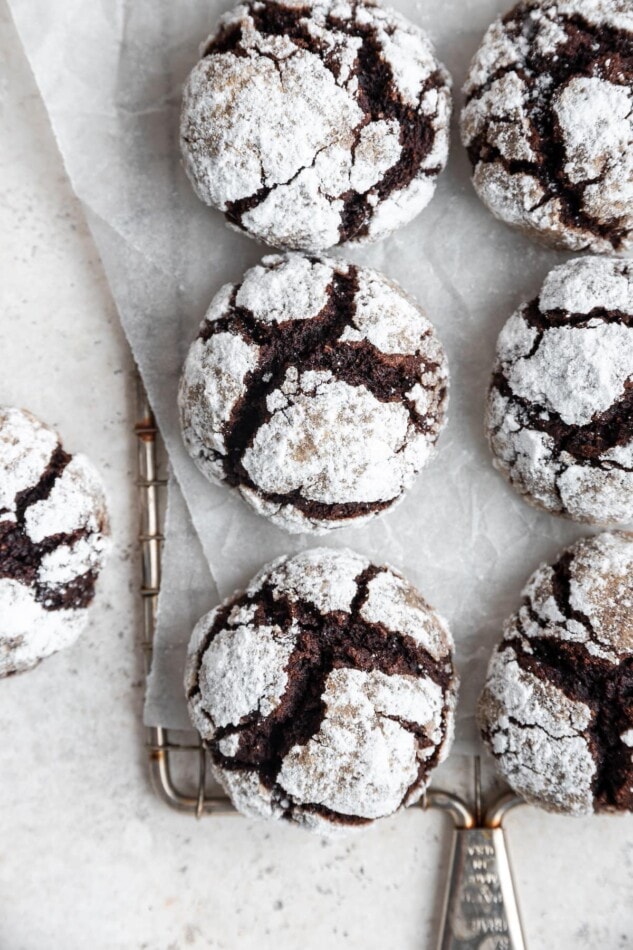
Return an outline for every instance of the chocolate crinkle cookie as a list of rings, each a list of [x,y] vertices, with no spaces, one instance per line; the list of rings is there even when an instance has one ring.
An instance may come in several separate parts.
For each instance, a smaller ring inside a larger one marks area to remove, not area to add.
[[[181,145],[185,168],[199,198],[224,212],[229,223],[255,237],[277,247],[313,251],[344,243],[360,243],[379,239],[412,220],[428,203],[447,159],[451,108],[450,77],[436,58],[427,34],[395,12],[365,1],[319,0],[312,3],[251,0],[222,16],[185,85],[181,124]]]
[[[526,499],[541,508],[586,523],[621,524],[633,521],[633,263],[612,259],[582,258],[551,270],[537,299],[521,307],[504,326],[497,343],[497,361],[488,400],[487,427],[495,465]]]
[[[368,824],[420,799],[434,767],[447,756],[452,739],[457,682],[453,666],[452,638],[444,622],[403,577],[387,566],[378,567],[350,551],[316,549],[267,565],[245,590],[199,620],[189,647],[185,686],[192,720],[211,756],[214,773],[239,811],[248,816],[285,820],[325,835]]]
[[[444,421],[448,379],[445,355],[433,328],[419,308],[397,286],[375,271],[342,262],[291,255],[271,256],[246,273],[240,284],[224,286],[214,299],[187,358],[178,394],[185,445],[203,473],[211,480],[235,487],[258,512],[290,532],[318,532],[366,521],[394,505],[429,458]]]
[[[474,187],[495,216],[550,245],[573,250],[589,249],[598,253],[626,250],[633,245],[633,11],[631,0],[524,0],[490,27],[473,62],[465,88],[466,104],[462,114],[462,136],[474,169]]]
[[[95,585],[109,541],[108,521],[102,483],[91,463],[82,455],[72,456],[65,452],[56,433],[29,413],[15,408],[0,408],[0,677],[31,668],[45,657],[73,643],[85,625],[86,609],[94,597]]]
[[[518,794],[550,811],[580,815],[594,812],[633,811],[633,534],[613,533],[582,540],[567,550],[553,566],[541,565],[526,585],[520,610],[506,622],[503,639],[491,658],[486,684],[479,703],[479,717],[482,733],[502,773]]]

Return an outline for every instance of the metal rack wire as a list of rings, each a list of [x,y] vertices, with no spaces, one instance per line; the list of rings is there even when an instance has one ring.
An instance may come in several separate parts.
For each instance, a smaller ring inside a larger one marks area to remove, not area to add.
[[[138,482],[140,509],[140,528],[139,539],[142,563],[143,638],[142,642],[146,678],[151,669],[161,577],[162,535],[162,516],[167,479],[159,474],[158,445],[160,436],[142,384],[139,382],[139,416],[135,429],[138,445]],[[206,753],[196,733],[192,732],[185,740],[173,737],[172,730],[159,726],[147,728],[151,782],[158,796],[171,808],[200,817],[211,814],[237,814],[228,799],[207,790]],[[197,779],[193,788],[182,787],[174,778],[173,759],[179,755],[184,755],[197,761]]]
[[[523,801],[511,793],[504,794],[486,810],[482,808],[480,761],[475,757],[473,808],[453,793],[430,788],[420,803],[420,807],[437,809],[451,816],[454,828],[450,870],[438,947],[442,950],[466,950],[480,944],[471,942],[486,935],[493,936],[497,942],[489,945],[508,950],[524,950],[524,943],[502,828],[504,817]],[[164,496],[168,480],[159,471],[160,435],[142,384],[139,379],[139,416],[135,429],[138,445],[138,484],[140,507],[140,528],[139,539],[142,563],[143,639],[146,678],[151,670],[161,578]],[[208,786],[207,754],[194,730],[183,734],[157,725],[147,729],[150,776],[155,792],[171,809],[197,817],[238,815],[228,798]],[[175,778],[174,759],[185,756],[190,766],[195,762],[195,778],[187,783]]]

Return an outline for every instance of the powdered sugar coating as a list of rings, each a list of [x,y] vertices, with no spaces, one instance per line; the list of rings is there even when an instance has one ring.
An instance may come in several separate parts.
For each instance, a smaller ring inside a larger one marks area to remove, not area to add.
[[[94,597],[94,586],[108,547],[108,524],[102,482],[90,462],[82,454],[72,457],[63,451],[57,435],[28,412],[12,408],[0,408],[0,677],[32,667],[45,657],[73,643],[85,625],[86,607]]]
[[[597,322],[593,325],[589,322],[583,328],[553,327],[548,330],[534,354],[523,356],[509,367],[507,378],[511,389],[521,399],[542,404],[547,411],[556,414],[568,425],[582,426],[590,423],[594,415],[604,413],[622,394],[633,369],[631,361],[631,331],[627,326]],[[502,354],[503,341],[499,343]]]
[[[248,375],[256,368],[259,358],[259,347],[246,341],[239,335],[227,332],[219,332],[208,340],[198,339],[191,346],[185,367],[187,378],[187,392],[196,399],[191,398],[188,426],[192,432],[204,429],[206,442],[211,452],[219,455],[225,452],[224,427],[229,422],[234,408],[243,396]],[[213,455],[209,454],[209,477],[222,478],[221,470],[214,462]]]
[[[0,640],[0,677],[27,670],[38,664],[40,660],[73,644],[85,626],[85,609],[50,610],[46,604],[38,601],[30,588],[19,582],[6,577],[0,577],[0,608],[2,616]]]
[[[283,592],[292,601],[305,601],[314,607],[322,614],[338,612],[350,613],[357,590],[357,577],[366,569],[367,563],[365,558],[349,550],[331,550],[323,547],[306,551],[289,558],[282,558],[277,562],[266,566],[256,577],[246,590],[250,594],[256,593],[266,581]]]
[[[497,359],[488,401],[487,425],[495,466],[506,476],[512,485],[532,503],[576,520],[600,523],[625,523],[633,520],[633,428],[631,424],[631,384],[633,380],[633,267],[621,260],[582,258],[557,267],[548,275],[539,298],[515,312],[503,329],[497,343]]]
[[[282,323],[293,320],[306,320],[317,316],[328,303],[332,272],[328,263],[293,254],[287,258],[283,267],[272,267],[265,261],[246,272],[235,297],[236,305],[250,311],[256,320],[266,323]],[[289,292],[292,287],[293,297]]]
[[[549,810],[582,815],[596,811],[633,810],[633,761],[629,746],[633,716],[629,698],[633,677],[633,534],[613,533],[582,540],[562,554],[556,565],[542,565],[532,576],[524,589],[522,607],[505,623],[503,640],[491,658],[486,684],[479,703],[479,717],[483,735],[501,770],[517,793]]]
[[[633,21],[628,0],[525,0],[490,27],[472,64],[465,88],[467,102],[462,114],[462,137],[473,163],[475,188],[495,216],[541,240],[558,247],[606,253],[631,247],[633,240]]]
[[[573,703],[557,688],[524,671],[518,665],[511,647],[499,654],[495,654],[490,663],[480,715],[483,728],[487,730],[489,746],[501,770],[513,788],[529,801],[555,811],[563,811],[575,814],[586,814],[593,811],[592,783],[596,768],[583,732],[590,719],[590,709],[582,703]]]
[[[78,531],[87,532],[88,536],[99,533],[103,514],[103,505],[96,506],[95,501],[101,502],[103,498],[103,488],[101,480],[93,465],[85,456],[77,455],[70,460],[53,486],[48,497],[27,507],[24,517],[26,534],[36,544],[53,535],[72,535]]]
[[[430,742],[440,741],[443,698],[440,686],[426,681],[424,691],[415,677],[389,676],[375,670],[369,673],[348,669],[337,669],[328,675],[323,696],[326,712],[317,734],[304,745],[293,746],[283,761],[277,781],[294,800],[309,801],[340,814],[375,819],[396,811],[408,797],[409,788],[416,782],[419,768],[418,739],[397,720],[419,724]]]
[[[343,262],[288,255],[268,257],[245,275],[241,284],[223,288],[213,304],[187,357],[180,386],[179,401],[184,440],[194,460],[209,479],[234,485],[256,510],[287,530],[319,533],[351,523],[362,523],[397,502],[430,457],[445,417],[447,370],[444,352],[431,325],[418,306],[394,284],[376,272]]]
[[[271,419],[261,427],[242,458],[245,470],[265,493],[273,495],[290,495],[299,490],[305,499],[326,505],[377,502],[398,497],[417,470],[425,463],[430,447],[426,443],[422,454],[416,444],[408,446],[409,414],[404,406],[381,402],[365,389],[335,380],[330,373],[299,373],[292,367],[278,390],[267,401]],[[363,430],[363,452],[346,456],[346,448],[357,439],[359,424]]]
[[[295,638],[292,631],[281,635],[272,627],[246,625],[236,627],[229,632],[223,630],[217,635],[207,649],[199,671],[201,693],[206,697],[205,707],[218,728],[239,724],[242,719],[256,712],[263,716],[269,715],[277,706],[285,690],[287,683],[286,665],[295,645]]]
[[[308,6],[292,2],[250,0],[222,16],[185,86],[181,124],[181,144],[186,171],[200,199],[224,211],[229,222],[270,244],[284,248],[318,250],[340,243],[374,241],[411,220],[431,198],[437,177],[446,163],[451,106],[450,77],[435,57],[433,47],[423,31],[392,10],[384,9],[367,0],[349,5],[335,0],[317,0]]]
[[[450,650],[451,636],[445,623],[408,582],[395,572],[384,571],[372,578],[367,586],[367,597],[361,609],[361,616],[370,623],[378,623],[395,632],[399,632],[411,637],[422,646],[435,660],[440,660]]]
[[[456,679],[452,664],[452,639],[446,625],[401,575],[387,567],[377,568],[354,552],[314,549],[290,558],[282,558],[262,569],[245,590],[200,620],[189,647],[185,684],[192,721],[210,752],[215,775],[240,811],[249,816],[284,819],[326,835],[391,814],[421,797],[433,767],[446,756],[452,740]],[[403,604],[413,605],[422,631],[434,630],[434,654],[424,648],[428,632],[415,637],[414,615],[403,613]],[[393,602],[383,595],[376,610],[376,589],[386,594],[389,588],[399,592]],[[362,614],[373,595],[372,621]],[[410,629],[399,627],[403,615]]]
[[[0,523],[8,520],[15,521],[16,497],[26,488],[36,483],[48,464],[52,455],[58,444],[58,439],[56,433],[27,412],[3,407],[0,411],[0,436],[2,475],[0,482]]]

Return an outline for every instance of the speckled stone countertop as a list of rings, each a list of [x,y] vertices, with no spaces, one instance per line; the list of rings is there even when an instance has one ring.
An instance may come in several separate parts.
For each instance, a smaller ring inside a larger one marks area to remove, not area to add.
[[[133,441],[134,383],[132,363],[97,256],[65,174],[40,101],[4,4],[0,1],[0,54],[6,67],[0,84],[0,174],[1,346],[0,401],[26,406],[60,429],[71,451],[87,451],[101,469],[108,486],[116,544],[92,614],[91,628],[76,647],[47,661],[34,671],[0,683],[0,947],[7,950],[185,950],[189,948],[363,948],[433,948],[444,886],[450,829],[442,815],[415,810],[347,841],[326,844],[287,828],[270,828],[235,818],[201,821],[169,812],[148,786],[141,715],[143,686],[140,656]],[[567,821],[524,808],[508,820],[508,838],[530,948],[633,948],[633,817]],[[463,786],[469,763],[459,760],[445,767],[437,783]]]

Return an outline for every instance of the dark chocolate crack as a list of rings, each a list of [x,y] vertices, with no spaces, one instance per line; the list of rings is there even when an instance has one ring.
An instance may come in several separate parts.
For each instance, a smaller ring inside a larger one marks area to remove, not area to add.
[[[37,502],[42,501],[48,498],[55,483],[71,460],[71,456],[63,450],[59,443],[52,454],[49,462],[36,484],[20,492],[15,499],[16,516],[18,523],[23,523],[26,509]]]
[[[51,587],[41,583],[38,578],[40,568],[45,557],[62,545],[70,546],[90,535],[84,528],[68,534],[59,533],[45,538],[40,542],[33,542],[26,531],[26,513],[29,507],[48,498],[56,482],[70,461],[72,457],[58,444],[37,483],[18,494],[15,500],[15,521],[0,521],[0,577],[11,579],[31,588],[35,599],[45,610],[74,609],[87,606],[94,597],[96,578],[95,572],[88,572],[63,585]]]
[[[591,709],[591,720],[585,732],[591,754],[595,762],[596,770],[592,784],[595,810],[633,810],[633,766],[631,762],[631,750],[621,739],[622,734],[633,728],[633,657],[629,657],[616,664],[590,654],[582,644],[550,638],[533,638],[529,640],[529,654],[525,650],[523,641],[510,639],[503,644],[502,649],[513,648],[518,665],[544,682],[549,682],[558,688],[571,700],[584,703]]]
[[[239,725],[215,729],[213,738],[206,743],[215,765],[226,771],[255,771],[276,802],[285,802],[285,817],[291,818],[295,805],[277,782],[284,758],[295,745],[305,746],[319,731],[326,713],[324,695],[327,679],[334,670],[347,668],[368,672],[376,670],[388,674],[430,678],[442,688],[444,703],[441,733],[445,737],[454,674],[450,654],[438,661],[410,636],[390,631],[382,624],[370,623],[361,616],[371,580],[386,569],[371,565],[356,578],[357,591],[348,613],[341,611],[324,614],[305,600],[294,601],[278,592],[266,581],[257,593],[240,595],[219,610],[196,655],[193,685],[188,695],[190,701],[200,695],[199,676],[204,657],[213,639],[223,630],[232,629],[227,617],[234,607],[256,606],[254,624],[274,625],[286,632],[293,624],[299,631],[295,647],[286,667],[287,687],[275,710],[265,717],[255,712],[244,718]],[[405,798],[429,776],[441,753],[443,738],[429,756],[420,759],[418,775]],[[417,723],[398,720],[415,738],[420,751],[434,746]],[[239,734],[239,747],[234,757],[223,756],[219,748],[222,739],[231,734]],[[336,822],[357,821],[318,806],[302,804],[299,809],[322,814]]]
[[[620,310],[608,310],[598,307],[593,309],[587,314],[572,314],[567,311],[559,309],[541,312],[536,298],[522,314],[528,324],[539,330],[533,350],[527,356],[532,356],[541,340],[543,332],[551,328],[562,327],[584,328],[595,325],[596,321],[633,327],[633,315]]]
[[[628,444],[633,438],[633,377],[626,381],[622,395],[604,412],[595,414],[589,423],[582,425],[569,424],[562,420],[559,414],[537,403],[533,403],[514,392],[500,363],[495,368],[491,384],[491,391],[495,390],[521,409],[522,428],[529,428],[546,434],[553,440],[552,455],[555,463],[563,453],[568,453],[578,464],[606,470],[617,469],[630,470],[621,464],[602,456],[611,449]],[[596,322],[613,323],[629,326],[633,324],[633,316],[620,311],[595,308],[588,314],[571,314],[561,310],[542,312],[539,307],[537,298],[522,311],[522,315],[528,324],[538,330],[534,343],[525,358],[530,358],[536,353],[546,332],[551,328],[568,326],[579,330]]]
[[[420,167],[434,146],[436,134],[431,121],[418,105],[430,90],[446,88],[446,76],[439,67],[424,83],[415,107],[403,101],[393,77],[392,71],[382,52],[376,30],[373,26],[356,22],[356,9],[360,4],[352,3],[352,17],[343,19],[327,14],[324,25],[333,32],[360,39],[362,43],[346,84],[358,80],[358,103],[363,112],[363,118],[356,129],[354,150],[366,125],[376,120],[394,120],[399,124],[401,155],[395,164],[385,172],[380,181],[364,192],[350,190],[341,195],[329,195],[330,200],[343,200],[339,234],[341,243],[366,238],[377,201],[383,201],[393,193],[407,188],[417,176],[435,177],[442,171],[440,166],[424,169]],[[309,30],[308,24],[313,12],[309,6],[290,7],[283,4],[251,0],[246,5],[245,15],[252,18],[254,28],[261,36],[283,36],[291,40],[296,47],[318,55],[338,82],[340,74],[336,47],[331,49]],[[264,55],[243,45],[243,30],[241,24],[231,24],[221,27],[203,50],[204,57],[230,52],[235,56]],[[256,192],[227,204],[225,213],[229,221],[243,229],[243,215],[263,202],[278,185],[263,185]],[[266,52],[282,72],[284,60]]]
[[[358,289],[358,269],[350,264],[347,273],[334,272],[327,303],[317,316],[277,324],[258,321],[248,309],[236,305],[238,287],[234,289],[228,315],[202,325],[199,336],[205,342],[218,333],[232,333],[260,347],[258,367],[245,379],[246,390],[234,408],[229,421],[224,427],[225,453],[209,452],[222,466],[225,479],[229,485],[252,490],[267,501],[280,507],[290,505],[316,520],[341,520],[381,511],[390,506],[393,501],[326,504],[306,499],[300,489],[283,494],[262,491],[243,466],[244,454],[260,429],[273,417],[266,404],[267,398],[281,386],[289,368],[295,367],[300,374],[306,371],[329,371],[335,379],[354,387],[366,387],[378,401],[400,403],[407,409],[412,427],[432,442],[436,440],[446,395],[446,384],[436,379],[440,366],[425,356],[423,339],[416,355],[384,354],[368,341],[344,342],[339,339],[346,328],[354,326],[355,300]],[[421,415],[407,394],[426,372],[435,376],[437,416],[432,413]]]
[[[403,102],[394,80],[391,67],[384,58],[374,27],[353,24],[353,35],[363,38],[358,55],[358,69],[357,74],[360,91],[359,104],[365,114],[361,129],[371,121],[388,120],[396,121],[400,129],[401,154],[397,162],[386,171],[381,180],[364,193],[350,191],[343,195],[344,207],[339,231],[341,243],[366,237],[374,210],[369,201],[370,196],[377,196],[381,202],[394,192],[406,189],[417,176],[424,175],[434,177],[440,173],[440,168],[422,169],[421,165],[433,147],[436,136],[431,124],[419,109]],[[436,70],[425,82],[419,94],[419,102],[430,90],[444,88],[445,78],[440,70]],[[344,32],[349,31],[350,23],[328,17],[328,25]]]
[[[612,660],[594,655],[583,642],[563,639],[552,630],[552,622],[535,610],[529,597],[524,597],[521,610],[513,619],[516,634],[507,635],[497,649],[501,653],[511,650],[519,667],[546,684],[552,684],[570,700],[585,704],[591,711],[590,723],[582,732],[597,768],[591,784],[595,811],[633,811],[633,769],[632,750],[622,740],[622,735],[633,728],[633,654],[615,649],[618,659]],[[571,604],[571,582],[575,573],[576,550],[570,549],[564,553],[552,567],[551,587],[556,604],[566,622],[574,621],[586,629],[588,642],[605,650],[590,619]],[[499,729],[498,722],[487,721],[481,732],[492,749],[492,734]],[[524,610],[529,615],[531,623],[542,631],[541,635],[526,631],[521,619]],[[531,728],[527,723],[514,717],[512,721],[516,728]]]
[[[530,161],[506,159],[488,140],[489,123],[500,119],[491,113],[482,132],[467,148],[474,169],[480,164],[499,162],[509,174],[528,174],[539,182],[546,194],[541,204],[555,198],[561,201],[560,219],[569,228],[606,239],[616,251],[623,249],[630,232],[621,225],[616,208],[610,221],[600,221],[586,212],[582,205],[585,187],[592,182],[572,182],[565,173],[566,156],[563,138],[554,109],[556,97],[569,82],[575,78],[592,77],[630,88],[633,83],[633,34],[601,24],[593,24],[579,15],[559,16],[557,21],[568,37],[566,41],[558,46],[555,55],[541,53],[534,42],[537,28],[530,14],[535,4],[518,3],[502,20],[512,38],[523,38],[525,42],[524,58],[521,62],[492,71],[486,80],[467,96],[466,104],[483,96],[497,79],[510,72],[515,72],[526,83],[527,93],[523,103],[531,127],[527,138],[536,157]],[[542,80],[547,77],[547,86]]]
[[[523,410],[526,420],[522,427],[542,432],[551,437],[554,443],[553,452],[555,458],[565,452],[569,454],[580,464],[607,470],[617,468],[630,470],[624,466],[612,460],[602,458],[604,453],[615,447],[628,444],[633,438],[633,393],[632,384],[628,382],[622,397],[603,413],[595,415],[592,421],[584,425],[566,424],[554,410],[547,410],[548,419],[543,418],[544,407],[532,403],[514,393],[502,371],[494,373],[492,385],[500,393],[511,400]]]

